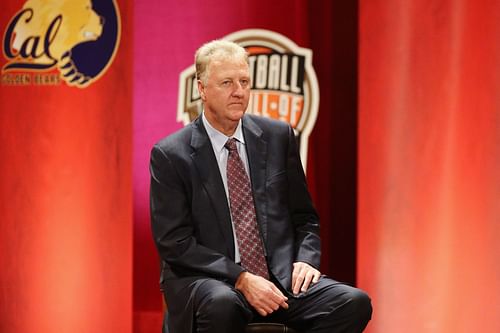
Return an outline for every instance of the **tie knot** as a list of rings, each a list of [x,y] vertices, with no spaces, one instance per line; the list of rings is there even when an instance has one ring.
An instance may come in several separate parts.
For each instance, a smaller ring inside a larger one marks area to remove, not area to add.
[[[235,138],[231,138],[226,142],[225,147],[231,152],[237,151],[236,140]]]

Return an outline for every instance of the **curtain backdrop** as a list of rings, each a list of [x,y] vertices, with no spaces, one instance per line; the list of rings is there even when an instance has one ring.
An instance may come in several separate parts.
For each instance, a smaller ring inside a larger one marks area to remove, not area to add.
[[[361,0],[360,5],[360,65],[359,190],[358,283],[372,295],[374,306],[374,318],[367,332],[373,333],[419,332],[438,333],[500,332],[500,19],[500,1],[451,0],[433,1]]]
[[[320,106],[317,122],[310,137],[307,174],[309,186],[321,218],[322,271],[338,279],[361,286],[372,296],[375,310],[367,332],[494,333],[499,332],[500,259],[500,93],[500,4],[495,0],[379,1],[354,1],[329,0],[225,1],[119,0],[122,28],[119,51],[104,76],[85,89],[57,86],[0,86],[0,269],[0,332],[14,333],[35,332],[158,332],[163,310],[158,285],[158,261],[149,226],[149,152],[154,143],[182,126],[176,120],[179,73],[193,63],[193,53],[202,43],[246,28],[268,29],[283,34],[302,47],[311,48],[320,89]],[[2,33],[25,0],[4,0],[0,12]]]
[[[0,333],[60,333],[64,332],[85,333],[132,332],[132,202],[131,161],[132,127],[131,42],[129,37],[132,32],[131,1],[118,1],[123,26],[121,43],[114,61],[104,75],[90,86],[82,89],[67,86],[64,82],[56,86],[0,86]],[[2,0],[0,14],[1,36],[16,13],[21,10],[25,1],[13,0]],[[0,51],[2,67],[6,60]]]
[[[162,313],[161,297],[158,288],[158,262],[149,227],[149,175],[148,170],[149,154],[152,144],[182,126],[176,120],[179,73],[193,63],[193,53],[202,43],[242,29],[257,28],[269,29],[285,35],[300,46],[313,49],[313,64],[319,80],[321,101],[317,124],[310,138],[308,177],[310,188],[322,220],[323,249],[322,270],[348,282],[355,283],[354,262],[355,258],[356,68],[357,4],[338,1],[208,1],[123,1],[118,1],[121,16],[122,30],[118,52],[112,64],[102,77],[87,88],[70,88],[64,83],[55,87],[30,85],[21,87],[4,85],[0,86],[0,154],[0,212],[1,216],[0,298],[0,331],[11,333],[34,331],[51,333],[61,331],[126,332],[131,330],[131,312],[135,312],[134,327],[137,332],[157,331]],[[3,1],[0,21],[2,33],[26,1],[22,0]],[[5,54],[1,54],[2,66],[6,61]]]

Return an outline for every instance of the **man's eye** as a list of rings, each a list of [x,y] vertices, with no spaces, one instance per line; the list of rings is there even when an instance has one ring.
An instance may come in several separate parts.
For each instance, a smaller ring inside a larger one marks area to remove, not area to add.
[[[241,79],[240,84],[242,87],[247,87],[249,84],[249,80],[242,80]]]
[[[232,84],[232,81],[227,80],[222,82],[222,86],[228,87],[229,86]]]

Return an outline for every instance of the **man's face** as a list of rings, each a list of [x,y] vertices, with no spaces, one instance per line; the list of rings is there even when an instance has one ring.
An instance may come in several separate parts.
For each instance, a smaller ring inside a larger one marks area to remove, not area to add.
[[[207,82],[204,86],[200,81],[198,84],[200,91],[201,97],[204,102],[204,108],[207,118],[214,127],[224,133],[231,134],[226,132],[232,128],[234,130],[238,122],[244,114],[248,105],[250,93],[250,80],[248,64],[242,60],[214,60],[209,65]]]

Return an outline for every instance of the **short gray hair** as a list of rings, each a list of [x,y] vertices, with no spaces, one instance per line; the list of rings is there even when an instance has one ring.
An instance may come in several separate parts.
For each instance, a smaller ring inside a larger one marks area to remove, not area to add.
[[[244,61],[248,64],[249,63],[248,54],[244,48],[238,44],[230,41],[222,40],[213,40],[201,46],[196,52],[195,56],[196,78],[204,84],[207,84],[208,74],[208,68],[211,61],[216,60],[234,59],[238,60],[240,59]]]

